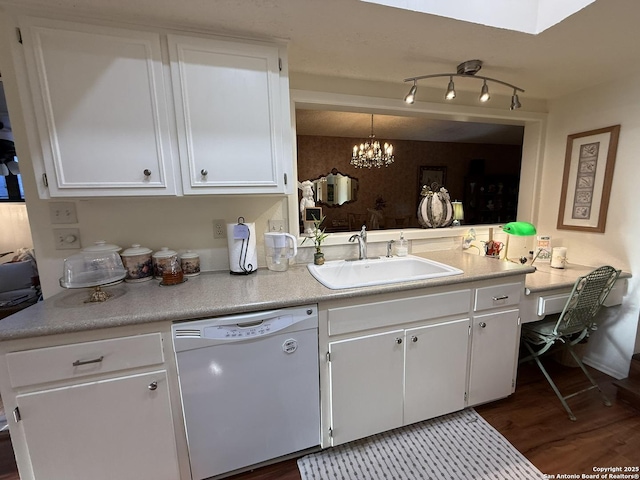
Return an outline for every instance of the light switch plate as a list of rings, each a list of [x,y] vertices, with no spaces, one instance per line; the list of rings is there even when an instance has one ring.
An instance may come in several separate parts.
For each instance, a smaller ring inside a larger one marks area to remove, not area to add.
[[[78,223],[77,217],[76,206],[74,202],[53,202],[49,204],[50,210],[50,218],[52,224],[69,224]]]
[[[58,229],[53,229],[54,239],[54,245],[56,250],[75,249],[81,248],[80,241],[80,236],[78,228],[62,228]]]

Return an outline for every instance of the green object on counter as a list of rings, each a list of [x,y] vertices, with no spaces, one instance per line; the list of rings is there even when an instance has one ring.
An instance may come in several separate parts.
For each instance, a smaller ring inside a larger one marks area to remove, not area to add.
[[[529,236],[537,234],[536,228],[534,225],[528,222],[517,221],[505,224],[502,228],[503,231],[508,234],[518,236]]]

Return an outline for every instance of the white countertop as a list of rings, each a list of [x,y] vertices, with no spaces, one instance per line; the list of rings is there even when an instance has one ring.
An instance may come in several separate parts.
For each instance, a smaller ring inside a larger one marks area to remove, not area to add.
[[[90,293],[88,289],[66,291],[49,298],[0,321],[0,340],[7,340],[115,327],[145,323],[203,318],[314,303],[331,299],[355,297],[463,283],[531,273],[535,270],[531,267],[463,253],[459,250],[426,253],[418,255],[462,269],[464,274],[427,280],[351,289],[331,290],[323,286],[312,277],[305,265],[292,266],[287,272],[273,272],[263,268],[248,276],[235,276],[226,272],[204,273],[176,286],[159,286],[157,280],[139,283],[124,283],[104,289],[115,296],[104,303],[83,303]]]

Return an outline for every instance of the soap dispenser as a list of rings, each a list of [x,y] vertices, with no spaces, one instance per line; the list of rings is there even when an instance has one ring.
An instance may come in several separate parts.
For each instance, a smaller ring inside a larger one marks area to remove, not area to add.
[[[400,257],[409,255],[408,254],[408,244],[403,235],[403,232],[401,232],[400,238],[396,245],[396,255]]]

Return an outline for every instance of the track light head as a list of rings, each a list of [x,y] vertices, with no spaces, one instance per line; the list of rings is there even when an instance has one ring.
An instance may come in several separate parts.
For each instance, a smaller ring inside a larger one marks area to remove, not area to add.
[[[481,102],[485,102],[489,100],[490,98],[489,89],[488,91],[488,86],[485,79],[482,87],[481,92],[479,99]]]
[[[456,96],[455,88],[454,83],[451,76],[450,75],[450,79],[445,96],[446,101],[447,100],[451,100],[455,98]]]
[[[413,104],[415,100],[415,96],[417,91],[417,87],[416,82],[414,79],[414,83],[409,92],[406,96],[405,95],[404,101],[409,104]]]
[[[511,103],[510,110],[513,110],[521,108],[521,104],[518,97],[517,92],[515,89],[513,93]]]

